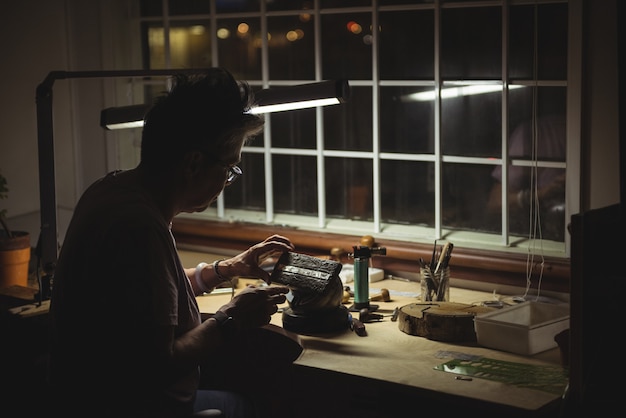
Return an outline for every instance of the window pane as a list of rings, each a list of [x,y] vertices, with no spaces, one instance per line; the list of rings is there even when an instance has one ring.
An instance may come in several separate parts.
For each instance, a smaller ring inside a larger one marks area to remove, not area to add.
[[[271,133],[272,147],[285,148],[316,149],[316,130],[315,117],[316,113],[315,109],[303,109],[296,111],[291,111],[279,112],[266,115],[266,119],[271,119]]]
[[[268,24],[270,35],[268,42],[269,52],[269,74],[271,79],[275,80],[279,79],[290,80],[315,80],[314,33],[313,15],[303,14],[297,16],[268,17]]]
[[[406,4],[425,3],[432,3],[435,1],[433,0],[378,0],[378,4],[381,6],[394,5]]]
[[[169,11],[171,15],[177,15],[200,14],[208,14],[210,11],[210,2],[206,0],[169,0]],[[161,3],[160,1],[156,1],[152,1],[156,3]]]
[[[163,13],[162,8],[162,1],[146,0],[140,0],[140,12],[141,16],[162,16]]]
[[[273,170],[274,208],[277,213],[281,213],[311,215],[317,215],[318,211],[317,198],[317,174],[316,158],[307,156],[297,156],[275,155],[273,158]]]
[[[380,44],[379,55],[380,75],[381,79],[434,79],[434,14],[432,10],[421,11],[385,12],[380,14]]]
[[[566,3],[559,4],[543,5],[539,6],[539,26],[538,53],[539,79],[567,79],[567,37],[568,27],[567,23],[568,7]]]
[[[230,12],[259,11],[260,9],[260,4],[259,0],[216,0],[216,9],[218,13],[223,12]]]
[[[325,162],[326,176],[326,194],[327,216],[332,217],[359,220],[372,220],[373,214],[373,176],[372,161],[368,159],[334,158],[326,158]]]
[[[261,42],[260,23],[258,18],[247,18],[243,19],[219,19],[217,23],[219,65],[227,69],[233,73],[236,78],[243,79],[261,79]]]
[[[371,47],[372,42],[371,31],[371,13],[354,13],[346,14],[321,15],[322,43],[324,47],[321,52],[322,56],[322,78],[327,79],[343,78],[348,79],[372,79],[372,62]]]
[[[444,163],[442,174],[442,222],[444,227],[460,230],[470,230],[488,232],[499,232],[501,215],[494,215],[487,213],[486,206],[491,188],[491,182],[490,177],[493,166],[489,165]]]
[[[434,92],[432,87],[380,87],[380,148],[382,152],[415,153],[434,153]]]
[[[225,206],[232,209],[265,210],[265,167],[263,154],[249,153],[242,154],[242,160],[239,165],[243,172],[243,175],[223,191]]]
[[[566,155],[565,119],[566,109],[566,87],[537,87],[537,131],[545,136],[538,138],[542,141],[537,149],[536,157],[540,160],[559,161],[564,163]],[[511,91],[509,99],[511,117],[509,126],[511,134],[510,152],[511,156],[517,158],[532,159],[533,155],[532,138],[533,92],[536,88],[530,87],[525,87]]]
[[[381,192],[381,203],[382,221],[395,224],[408,224],[434,227],[434,211],[435,207],[434,198],[433,182],[434,164],[430,162],[421,162],[386,160],[381,160],[381,183],[385,185]]]
[[[478,1],[474,0],[441,0],[442,3],[475,3]],[[483,1],[481,0],[481,4],[483,2],[488,2],[490,1],[495,3],[496,2],[500,2],[503,0],[485,0]]]
[[[510,16],[510,54],[509,73],[511,78],[533,79],[534,67],[534,51],[535,9],[539,15],[538,38],[538,78],[550,80],[565,80],[567,76],[567,3],[560,4],[540,5],[536,6],[530,5],[511,7]]]
[[[351,96],[348,102],[342,105],[328,106],[323,108],[324,121],[324,149],[330,149],[349,150],[372,151],[372,89],[369,87],[351,87]]]
[[[444,79],[501,79],[502,55],[501,51],[502,41],[502,25],[501,21],[502,13],[501,7],[478,7],[474,8],[442,9],[442,55],[442,62],[441,66]]]
[[[509,202],[510,220],[511,218],[510,233],[520,236],[528,236],[533,232],[537,237],[557,241],[564,241],[565,221],[565,169],[551,168],[510,167],[510,176],[527,180],[530,186],[533,175],[537,180],[537,193],[533,192],[534,188],[527,187],[516,192],[511,187],[509,195],[512,197]]]
[[[266,7],[268,11],[287,10],[311,10],[314,5],[314,0],[303,0],[299,1],[289,0],[273,0],[266,2]]]
[[[486,85],[465,85],[445,86],[442,92],[442,125],[441,129],[442,145],[443,154],[462,156],[476,157],[501,156],[502,131],[501,86],[492,84]]]
[[[178,22],[174,25],[170,27],[169,35],[170,53],[170,66],[166,63],[164,30],[160,23],[151,22],[143,25],[144,35],[147,39],[147,58],[149,68],[155,69],[172,68],[200,68],[211,67],[211,45],[208,21],[198,21]]]
[[[512,78],[533,79],[534,57],[534,5],[526,5],[524,6],[512,6],[510,10],[509,53],[509,76]]]
[[[520,237],[527,237],[533,235],[537,238],[563,242],[565,237],[565,169],[540,167],[525,167],[509,165],[509,177],[511,182],[508,193],[509,207],[509,230],[512,235]],[[485,226],[491,230],[500,231],[501,206],[501,172],[498,167],[492,174],[493,185],[487,205]]]
[[[320,2],[321,8],[327,8],[348,7],[371,6],[372,0],[321,0]]]
[[[510,164],[508,173],[510,228],[511,233],[520,236],[528,236],[531,232],[540,237],[561,242],[564,240],[565,222],[564,208],[565,202],[565,168],[549,167],[545,163],[564,163],[566,158],[565,87],[539,87],[537,94],[537,115],[533,125],[533,87],[525,87],[513,90],[510,95],[511,115],[509,153],[511,159],[533,161],[532,167]],[[502,171],[498,165],[492,173],[494,193],[491,198],[488,206],[491,211],[501,210],[501,183]],[[531,219],[536,228],[531,231]]]

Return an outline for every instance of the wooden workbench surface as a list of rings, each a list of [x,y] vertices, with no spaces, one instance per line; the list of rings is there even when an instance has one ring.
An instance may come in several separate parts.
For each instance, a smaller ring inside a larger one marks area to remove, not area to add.
[[[478,378],[470,380],[456,380],[456,374],[435,370],[434,367],[461,355],[485,357],[491,359],[527,364],[560,366],[560,354],[557,348],[530,356],[523,356],[481,347],[474,343],[445,343],[407,334],[399,330],[397,322],[392,322],[387,316],[381,322],[366,323],[367,336],[361,338],[349,330],[335,335],[313,336],[300,336],[305,350],[296,361],[297,365],[401,384],[417,388],[490,402],[531,411],[539,409],[560,396],[539,390],[522,388],[507,384]],[[387,279],[370,284],[370,296],[382,287],[390,290],[392,300],[388,302],[371,302],[380,305],[376,313],[390,314],[394,308],[419,301],[419,283]],[[491,294],[465,289],[451,288],[450,301],[471,304],[493,299]],[[212,313],[230,298],[230,294],[201,296],[197,298],[201,312]],[[272,323],[282,326],[282,315],[278,313],[273,316]]]

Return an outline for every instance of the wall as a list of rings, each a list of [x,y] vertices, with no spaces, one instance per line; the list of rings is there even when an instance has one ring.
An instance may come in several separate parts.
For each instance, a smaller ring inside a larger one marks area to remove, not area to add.
[[[3,3],[3,23],[0,27],[0,49],[3,53],[3,64],[0,68],[0,77],[3,81],[3,93],[0,97],[0,170],[8,180],[9,198],[0,203],[0,207],[6,208],[12,228],[29,231],[31,235],[31,245],[36,246],[40,227],[37,128],[35,90],[51,71],[81,71],[113,69],[123,65],[123,57],[129,55],[130,43],[119,42],[117,37],[128,36],[129,21],[127,0],[24,0]],[[59,238],[61,242],[77,199],[88,184],[108,171],[112,164],[110,150],[106,143],[106,134],[99,126],[99,112],[103,107],[113,105],[114,86],[110,80],[89,79],[71,80],[56,80],[53,86],[53,106],[57,208]],[[112,48],[121,44],[123,48]]]
[[[615,22],[617,14],[615,1],[588,1],[586,13],[588,27],[591,36],[585,37],[586,70],[584,94],[587,99],[583,101],[583,111],[588,111],[587,128],[584,133],[584,142],[588,143],[583,149],[582,159],[586,171],[583,182],[588,186],[582,197],[582,209],[600,208],[619,202],[619,143],[618,128],[617,47],[617,26],[609,23]]]
[[[13,229],[24,229],[30,232],[32,245],[36,244],[39,227],[39,188],[35,89],[51,69],[67,69],[68,49],[66,26],[65,0],[52,0],[44,2],[34,0],[26,0],[17,2],[3,2],[3,23],[0,27],[0,49],[3,55],[3,64],[0,68],[0,78],[3,82],[3,93],[0,97],[0,169],[8,181],[9,195],[7,200],[0,202],[7,210]],[[55,93],[58,105],[55,109],[59,130],[59,138],[68,138],[69,121],[68,91],[59,89]],[[61,196],[65,199],[72,200],[74,177],[73,164],[64,163],[58,173],[58,179],[68,186]],[[61,140],[59,146],[71,152],[72,143]]]
[[[2,202],[15,229],[25,229],[32,233],[32,245],[36,244],[39,228],[39,192],[35,88],[51,70],[83,70],[140,68],[139,46],[118,41],[136,29],[129,12],[128,0],[23,0],[3,3],[3,23],[0,27],[0,47],[4,65],[0,66],[0,78],[3,82],[3,93],[0,97],[0,169],[9,181],[9,199]],[[585,115],[583,138],[585,153],[583,178],[582,209],[600,207],[619,201],[619,168],[616,150],[618,146],[616,44],[614,20],[615,0],[598,2],[585,1],[587,33],[582,36],[587,40],[584,88],[589,97],[583,99]],[[60,80],[54,84],[54,105],[56,177],[60,241],[78,196],[90,182],[110,169],[115,151],[114,146],[106,143],[106,134],[98,127],[99,109],[114,102],[114,86],[110,81],[82,80]]]

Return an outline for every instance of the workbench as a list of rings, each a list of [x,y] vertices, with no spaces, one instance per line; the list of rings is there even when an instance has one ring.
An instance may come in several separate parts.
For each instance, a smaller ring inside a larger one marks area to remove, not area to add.
[[[292,366],[290,381],[281,386],[293,408],[293,417],[384,417],[417,416],[425,413],[443,416],[463,415],[479,413],[481,417],[558,417],[562,394],[476,377],[457,378],[456,374],[434,368],[456,358],[482,358],[518,364],[552,368],[561,368],[561,356],[558,347],[530,356],[519,355],[482,347],[475,342],[447,343],[407,334],[399,330],[398,324],[386,316],[380,322],[366,323],[367,336],[361,337],[349,330],[331,335],[298,335],[304,349]],[[395,308],[419,301],[420,283],[393,279],[370,283],[370,296],[383,287],[391,292],[391,302],[373,301],[379,307],[376,313],[391,314]],[[494,298],[490,293],[452,287],[450,291],[450,301],[475,305]],[[199,296],[197,300],[202,313],[211,314],[230,299],[230,293]],[[185,265],[195,265],[197,254],[183,252],[181,257],[191,261]],[[272,324],[282,326],[282,316],[280,312],[273,315]],[[256,354],[262,362],[263,350],[259,346]],[[239,284],[237,291],[247,283],[244,279]]]
[[[259,373],[253,377],[259,396],[269,398],[280,405],[280,412],[271,418],[350,418],[390,418],[435,414],[439,417],[474,414],[484,417],[560,417],[561,394],[473,376],[469,377],[434,369],[455,358],[482,358],[540,367],[561,368],[561,356],[558,347],[532,356],[524,356],[481,347],[476,342],[448,343],[407,334],[399,330],[398,323],[385,316],[380,322],[366,323],[367,336],[361,337],[348,330],[330,335],[292,335],[304,347],[302,353],[290,366],[287,375],[277,372],[272,380],[272,370],[259,368]],[[421,301],[419,282],[394,279],[385,279],[370,284],[370,296],[385,288],[390,291],[391,302],[375,301],[379,307],[376,313],[388,315],[397,307]],[[24,344],[29,347],[38,347],[38,353],[19,354],[30,359],[28,369],[4,370],[9,376],[18,376],[15,389],[33,386],[43,368],[39,362],[39,352],[45,350],[45,332],[22,329],[22,333],[40,342]],[[450,291],[450,301],[475,305],[495,298],[491,293],[453,287]],[[227,288],[220,292],[197,297],[200,310],[205,315],[212,314],[231,298]],[[41,304],[23,305],[18,315],[23,320],[47,319],[48,300]],[[262,346],[242,347],[247,367],[253,363],[263,363],[272,353]],[[194,266],[201,261],[210,262],[222,256],[196,251],[180,251],[184,266]],[[232,362],[213,362],[212,367],[217,364],[237,378],[254,375],[255,370],[245,368],[236,373]],[[264,285],[260,281],[240,279],[236,292],[248,284]],[[279,311],[271,319],[273,325],[282,327],[282,315]],[[4,360],[14,359],[15,367],[25,366],[13,353]],[[286,302],[280,309],[289,307]]]

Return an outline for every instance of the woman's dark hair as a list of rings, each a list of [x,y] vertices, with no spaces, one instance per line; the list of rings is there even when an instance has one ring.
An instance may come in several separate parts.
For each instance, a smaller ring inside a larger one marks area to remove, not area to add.
[[[261,132],[264,122],[262,117],[247,113],[254,101],[252,90],[246,82],[236,80],[227,70],[220,68],[211,68],[205,73],[194,75],[179,74],[174,77],[172,88],[158,97],[146,115],[142,134],[141,155],[142,165],[155,166],[172,165],[172,158],[179,158],[187,152],[196,150],[213,154],[218,159],[223,155],[237,150],[251,138]]]

